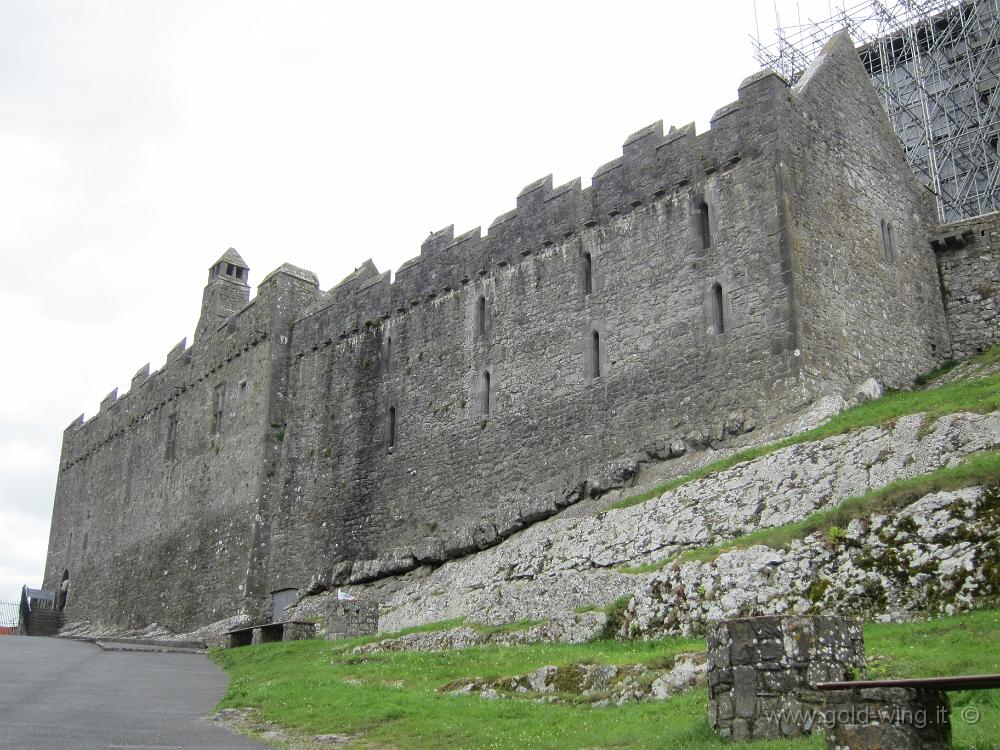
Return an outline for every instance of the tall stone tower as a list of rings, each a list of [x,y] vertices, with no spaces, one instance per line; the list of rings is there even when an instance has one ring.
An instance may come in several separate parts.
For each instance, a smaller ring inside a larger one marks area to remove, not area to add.
[[[209,269],[209,279],[204,290],[200,316],[195,335],[196,340],[200,338],[207,332],[220,326],[249,302],[250,288],[248,283],[249,267],[234,248],[229,248]]]

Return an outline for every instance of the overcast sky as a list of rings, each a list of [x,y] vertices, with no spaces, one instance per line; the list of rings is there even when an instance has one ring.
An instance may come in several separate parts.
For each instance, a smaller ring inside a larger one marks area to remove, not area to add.
[[[316,272],[326,290],[370,257],[381,270],[398,268],[431,232],[453,223],[457,235],[511,209],[521,187],[551,172],[557,185],[580,175],[586,187],[595,168],[618,155],[627,135],[661,118],[666,128],[695,121],[701,133],[714,111],[735,98],[740,80],[757,70],[748,36],[756,32],[753,0],[689,2],[373,2],[75,2],[0,0],[0,309],[6,332],[0,376],[0,600],[16,600],[21,584],[41,585],[62,431],[81,411],[90,417],[114,386],[125,392],[132,374],[148,360],[156,370],[173,344],[193,332],[208,267],[229,246],[236,247],[251,267],[251,285],[286,260]],[[783,20],[829,15],[829,0],[778,1]],[[774,0],[758,0],[760,33],[774,27]]]

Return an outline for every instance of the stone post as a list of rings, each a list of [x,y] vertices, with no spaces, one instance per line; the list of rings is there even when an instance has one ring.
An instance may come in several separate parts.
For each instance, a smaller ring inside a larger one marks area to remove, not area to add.
[[[339,600],[332,597],[324,612],[325,626],[325,638],[328,640],[345,638],[376,633],[378,629],[378,603],[364,600]]]
[[[817,682],[857,679],[864,669],[864,646],[861,623],[832,616],[768,616],[730,620],[710,624],[707,629],[708,653],[709,719],[714,730],[724,737],[740,741],[802,736],[822,728],[826,695],[811,687]]]

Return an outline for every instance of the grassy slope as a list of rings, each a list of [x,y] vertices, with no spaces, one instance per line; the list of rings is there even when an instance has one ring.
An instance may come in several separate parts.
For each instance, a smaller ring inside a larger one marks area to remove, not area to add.
[[[703,641],[684,639],[626,643],[603,641],[581,645],[542,645],[478,648],[448,652],[351,655],[350,648],[366,639],[337,642],[305,641],[213,651],[213,658],[231,674],[231,684],[221,707],[254,706],[264,719],[307,733],[358,734],[357,746],[413,748],[481,748],[682,747],[692,749],[733,747],[712,734],[707,722],[707,692],[703,689],[690,691],[663,703],[648,703],[596,709],[587,706],[542,704],[521,700],[490,701],[474,696],[441,695],[434,688],[463,677],[495,677],[525,673],[545,664],[594,663],[663,663],[679,652],[704,649]],[[867,651],[873,665],[872,676],[921,676],[1000,672],[1000,611],[986,611],[926,622],[865,627]],[[1000,697],[995,691],[953,694],[955,747],[989,746],[987,740],[1000,736]],[[742,748],[820,748],[825,746],[819,737],[804,740],[753,743]],[[973,726],[962,721],[960,711],[973,705],[982,718]]]
[[[944,415],[964,411],[986,413],[1000,409],[1000,375],[958,381],[934,388],[933,378],[950,370],[949,366],[917,379],[930,385],[907,391],[891,392],[879,399],[848,409],[819,427],[770,444],[749,449],[720,460],[634,496],[624,498],[610,505],[609,509],[624,508],[649,500],[689,482],[774,452],[788,446],[822,439],[859,429],[886,423],[910,414],[925,413],[928,423]],[[1000,361],[1000,344],[968,361],[968,367],[987,366]]]

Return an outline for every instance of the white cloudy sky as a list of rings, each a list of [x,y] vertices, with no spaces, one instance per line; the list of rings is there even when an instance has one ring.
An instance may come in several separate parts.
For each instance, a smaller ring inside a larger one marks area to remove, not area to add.
[[[713,111],[735,98],[739,80],[757,70],[748,35],[756,31],[753,0],[686,2],[436,2],[268,2],[0,0],[0,315],[6,331],[0,375],[0,600],[15,600],[22,584],[40,585],[63,428],[82,411],[89,417],[112,388],[126,389],[131,375],[146,361],[158,368],[170,347],[193,331],[208,266],[229,246],[236,246],[251,267],[251,284],[285,260],[312,269],[327,289],[369,257],[384,271],[415,255],[426,234],[454,222],[458,234],[512,208],[519,188],[551,171],[557,184],[580,175],[586,185],[595,168],[618,155],[625,136],[656,120],[705,129]],[[829,15],[829,0],[778,1],[783,21]],[[759,0],[761,32],[774,26],[774,0]]]

